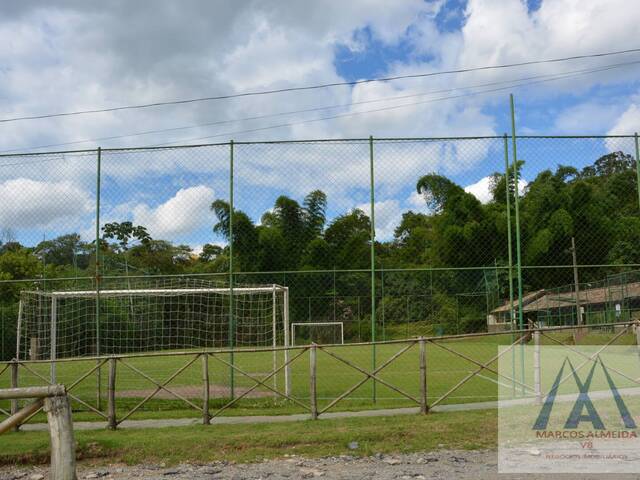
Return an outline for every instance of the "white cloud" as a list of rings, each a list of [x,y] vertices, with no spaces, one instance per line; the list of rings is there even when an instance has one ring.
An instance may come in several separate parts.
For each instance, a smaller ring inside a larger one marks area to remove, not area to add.
[[[170,0],[154,2],[152,17],[145,2],[108,2],[97,6],[70,0],[54,7],[43,0],[4,6],[0,26],[0,61],[5,67],[0,73],[0,93],[6,100],[5,114],[15,115],[79,109],[100,105],[113,106],[122,104],[341,80],[336,71],[336,45],[352,46],[355,52],[368,47],[361,31],[368,27],[375,40],[391,46],[403,39],[414,49],[408,59],[383,65],[389,75],[552,57],[626,48],[640,21],[640,9],[628,8],[628,0],[544,0],[537,10],[529,13],[523,0],[468,0],[462,30],[442,33],[435,21],[436,14],[452,7],[445,1],[326,0],[322,2],[300,2],[296,0],[227,2],[221,4],[195,0],[179,8]],[[391,84],[372,84],[310,92],[177,107],[95,115],[38,122],[38,129],[23,121],[5,126],[0,144],[3,148],[102,136],[281,111],[395,94],[408,94],[515,76],[515,69],[402,81]],[[411,107],[350,118],[250,133],[245,138],[303,137],[383,135],[482,135],[493,133],[495,120],[482,109],[504,93],[486,97],[472,97]],[[119,143],[147,144],[273,124],[272,119],[108,142],[108,147]],[[636,77],[621,70],[536,87],[528,93],[543,92],[584,90],[595,83],[619,83]],[[557,64],[517,69],[517,75],[563,71],[567,66]]]
[[[18,178],[0,183],[0,225],[4,228],[23,228],[27,229],[49,227],[59,230],[63,227],[72,229],[77,227],[82,220],[82,216],[92,211],[93,206],[90,196],[84,191],[69,182],[45,182],[22,178]]]
[[[393,236],[394,230],[401,220],[402,212],[399,202],[394,199],[390,199],[386,200],[380,201],[374,203],[375,213],[376,235],[376,239],[382,241],[390,240]],[[371,209],[370,203],[366,204],[362,203],[356,207],[364,212],[368,215],[370,215]]]
[[[153,238],[174,239],[186,236],[198,229],[211,224],[212,220],[212,214],[209,210],[210,205],[215,196],[214,191],[208,187],[201,185],[180,190],[170,199],[154,208],[144,203],[134,206],[132,210],[134,223],[145,226]]]
[[[470,193],[476,197],[482,203],[488,203],[492,200],[491,187],[491,177],[484,177],[477,182],[463,188],[468,193]]]
[[[491,191],[491,187],[492,177],[486,176],[475,183],[464,187],[465,191],[475,196],[480,202],[485,204],[490,202],[493,198]],[[519,195],[523,196],[528,182],[521,178],[518,181],[519,188],[518,189]]]
[[[621,113],[607,133],[610,135],[632,135],[640,130],[640,93],[631,97],[630,103],[624,112]],[[627,138],[606,138],[605,145],[610,152],[617,151],[624,151],[632,154],[634,150],[633,139]]]
[[[619,117],[608,133],[612,135],[618,134],[619,135],[631,135],[640,130],[640,98],[638,98],[638,103],[632,103]]]
[[[407,199],[406,202],[412,210],[419,213],[423,213],[428,214],[432,213],[426,204],[424,198],[421,194],[416,191],[413,191]]]
[[[610,100],[609,103],[589,101],[583,102],[562,111],[557,115],[555,122],[555,129],[558,134],[580,135],[595,134],[601,134],[611,128],[624,110],[624,106],[618,102]]]

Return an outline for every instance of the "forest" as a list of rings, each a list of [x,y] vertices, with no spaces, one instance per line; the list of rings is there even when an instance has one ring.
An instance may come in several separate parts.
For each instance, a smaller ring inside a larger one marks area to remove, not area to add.
[[[371,297],[370,286],[370,218],[358,208],[329,219],[326,212],[330,198],[318,189],[299,199],[280,195],[271,209],[255,220],[236,208],[231,226],[229,204],[221,199],[211,202],[211,231],[227,240],[222,246],[207,242],[197,254],[190,247],[151,237],[144,226],[125,221],[105,224],[101,229],[101,276],[198,275],[226,280],[229,269],[229,242],[233,243],[233,265],[236,283],[278,283],[290,286],[292,315],[298,321],[346,320],[346,334],[352,339],[369,340]],[[389,336],[412,332],[411,323],[444,332],[483,330],[487,311],[503,303],[509,294],[508,275],[508,217],[511,221],[513,263],[516,259],[515,184],[513,172],[510,176],[496,173],[492,176],[492,200],[485,204],[446,177],[430,172],[416,180],[416,191],[423,197],[428,213],[404,212],[391,240],[375,242],[377,325]],[[572,283],[571,237],[575,237],[577,264],[591,266],[580,269],[581,282],[595,281],[640,263],[640,213],[635,158],[620,151],[604,155],[582,170],[564,165],[539,172],[518,197],[524,292]],[[84,281],[84,288],[91,288],[96,269],[94,242],[85,241],[79,233],[69,233],[33,246],[22,245],[13,238],[10,229],[5,227],[0,249],[0,354],[5,360],[14,354],[16,306],[20,290],[50,288],[53,279],[66,279],[75,286]]]

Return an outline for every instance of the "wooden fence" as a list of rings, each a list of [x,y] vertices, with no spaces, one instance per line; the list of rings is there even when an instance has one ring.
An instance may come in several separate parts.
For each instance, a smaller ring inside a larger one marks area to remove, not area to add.
[[[491,373],[494,382],[505,381],[540,400],[544,397],[540,384],[540,362],[539,347],[542,338],[549,344],[563,345],[570,349],[567,338],[582,338],[583,334],[574,328],[560,327],[532,328],[526,330],[434,337],[382,342],[341,345],[312,345],[289,347],[234,350],[212,350],[112,356],[93,358],[57,359],[56,364],[67,363],[86,366],[86,370],[77,374],[74,380],[67,383],[65,393],[78,407],[97,416],[111,429],[115,429],[125,421],[131,418],[153,399],[172,398],[190,410],[197,411],[204,425],[226,412],[244,399],[255,398],[256,393],[278,399],[315,419],[333,410],[368,382],[373,386],[373,399],[365,408],[377,408],[376,387],[391,392],[396,400],[386,407],[414,405],[425,415],[430,409],[453,399],[453,395],[475,379]],[[518,346],[530,342],[535,346],[532,386],[522,378],[499,371],[495,362]],[[21,361],[0,363],[0,378],[10,373],[11,388],[18,388],[22,375],[29,375],[30,381],[52,386],[51,378],[43,372],[50,361]],[[221,371],[233,371],[237,379],[242,377],[246,386],[213,403],[211,397],[211,364],[217,364]],[[288,352],[281,364],[266,373],[256,373],[238,363],[237,356],[281,352]],[[98,401],[93,405],[89,399],[76,393],[77,388],[100,370],[106,370],[106,410],[101,409]],[[152,387],[141,394],[135,404],[123,400],[118,391],[118,377],[125,374]],[[352,376],[361,377],[356,381],[332,390],[331,398],[323,398],[329,402],[320,406],[319,377],[330,383],[338,374],[338,366]],[[465,369],[439,383],[427,376],[437,368],[446,374],[447,361],[440,365],[429,364],[427,352],[438,352],[451,363],[465,364]],[[608,340],[600,349],[605,349],[634,328],[640,345],[640,329],[634,321],[596,326],[600,330],[609,332]],[[385,360],[364,365],[349,356],[358,349],[385,349],[392,352]],[[506,335],[504,348],[491,354],[475,355],[473,349],[465,348],[483,342],[491,343],[493,337]],[[295,392],[277,383],[278,376],[290,366],[297,366],[299,381]],[[171,383],[186,371],[199,372],[190,387],[201,392],[194,397]],[[168,358],[172,360],[174,367],[159,374],[151,373],[139,364],[141,359],[152,365]],[[15,415],[18,411],[18,401],[13,399],[10,413],[0,408],[0,414]],[[402,359],[402,365],[385,377],[382,372]],[[33,417],[41,408],[34,404],[26,419]],[[400,382],[400,375],[411,376],[411,381]],[[325,364],[324,370],[318,366],[320,354]],[[330,360],[333,366],[327,371],[326,364]],[[564,331],[568,334],[564,336],[557,334]]]

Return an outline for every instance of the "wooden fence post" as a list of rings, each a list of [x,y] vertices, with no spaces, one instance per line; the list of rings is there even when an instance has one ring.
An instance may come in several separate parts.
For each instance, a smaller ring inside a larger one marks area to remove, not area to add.
[[[540,354],[540,331],[536,329],[533,333],[534,343],[534,384],[535,398],[536,404],[540,405],[542,403],[541,386],[541,377]]]
[[[51,461],[50,478],[58,480],[76,480],[76,470],[75,447],[70,404],[68,396],[54,396],[45,398],[44,403],[44,408],[47,413],[51,440]]]
[[[202,356],[202,369],[203,391],[203,398],[202,419],[204,425],[209,425],[211,417],[209,410],[210,386],[210,382],[208,365],[209,355],[205,352]]]
[[[316,383],[317,361],[317,348],[315,343],[310,346],[310,395],[311,417],[312,420],[316,420],[318,417],[317,394]]]
[[[427,388],[426,365],[426,342],[424,337],[420,337],[419,342],[419,351],[420,373],[420,410],[421,414],[427,414],[429,409],[427,401]]]
[[[11,365],[11,388],[18,388],[18,372],[19,364],[15,359]],[[12,416],[17,413],[19,409],[18,399],[13,399],[11,401],[11,405],[10,412]],[[12,429],[16,432],[19,431],[19,423]]]
[[[107,409],[108,423],[108,428],[114,431],[117,427],[116,410],[116,403],[115,399],[116,393],[116,369],[117,359],[114,357],[109,359],[109,364],[108,387],[107,391],[108,399]]]

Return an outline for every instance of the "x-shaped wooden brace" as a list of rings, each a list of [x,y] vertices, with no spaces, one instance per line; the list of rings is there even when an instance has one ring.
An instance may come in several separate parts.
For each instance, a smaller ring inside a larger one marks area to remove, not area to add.
[[[200,358],[201,354],[199,352],[197,355],[174,373],[167,379],[163,382],[159,382],[137,368],[125,362],[122,358],[116,359],[123,365],[152,383],[157,387],[153,392],[149,394],[131,410],[124,415],[117,423],[119,424],[128,418],[152,398],[158,394],[162,389],[200,412],[201,408],[183,396],[173,391],[166,386],[181,373],[189,367]]]
[[[411,395],[392,385],[377,376],[379,372],[390,364],[400,356],[413,347],[418,341],[414,341],[401,350],[397,352],[381,365],[371,372],[369,372],[346,360],[318,345],[317,348],[323,351],[330,356],[338,360],[356,370],[364,374],[365,378],[361,380],[327,405],[327,406],[318,412],[319,415],[325,412],[352,393],[363,384],[370,379],[379,382],[384,385],[420,405],[420,401]]]
[[[497,374],[511,381],[516,381],[504,375],[501,375],[497,372],[488,366],[497,360],[506,353],[512,350],[514,346],[520,343],[527,335],[523,335],[514,342],[507,348],[493,357],[488,361],[484,363],[478,362],[469,358],[466,359],[480,366],[479,368],[470,373],[444,394],[432,403],[430,407],[431,408],[440,403],[472,378],[484,370],[487,370]],[[467,357],[457,352],[447,348],[431,340],[432,344],[440,347],[463,358]],[[519,382],[516,382],[523,386],[530,389],[531,388]]]
[[[306,405],[298,400],[265,383],[283,369],[289,365],[307,351],[309,348],[304,348],[299,353],[288,360],[262,380],[256,378],[250,374],[244,371],[235,365],[219,357],[215,354],[210,354],[213,358],[240,373],[256,383],[253,386],[244,392],[239,396],[235,398],[214,413],[210,418],[213,418],[219,415],[225,410],[250,393],[260,386],[262,386],[287,399],[293,402],[307,410],[311,411],[310,406]]]
[[[108,361],[104,359],[96,363],[96,365],[71,384],[66,387],[68,396],[74,400],[105,419],[107,419],[107,415],[76,396],[69,392],[90,375],[104,365]],[[53,385],[50,379],[27,367],[25,363],[20,362],[19,365],[27,371],[39,378],[48,384]],[[37,411],[25,421],[25,423],[34,415]]]
[[[541,332],[544,337],[569,350],[586,359],[586,360],[559,381],[557,388],[564,383],[564,382],[573,377],[574,373],[576,373],[586,365],[594,361],[595,358],[615,341],[628,331],[630,325],[626,325],[623,329],[592,355],[588,355],[573,348],[550,336],[545,334],[545,331]],[[637,379],[633,379],[617,369],[616,368],[607,366],[608,369],[637,384],[640,383]],[[544,399],[550,392],[543,396]]]
[[[492,368],[487,364],[483,364],[469,356],[455,350],[447,347],[443,344],[436,341],[438,340],[431,340],[431,344],[436,346],[462,358],[480,367],[484,367],[482,369],[486,370],[506,380],[516,384],[532,392],[534,391],[531,387],[507,375],[503,374]],[[526,335],[522,337],[511,346],[513,346],[520,342]],[[477,371],[476,375],[480,373]]]

